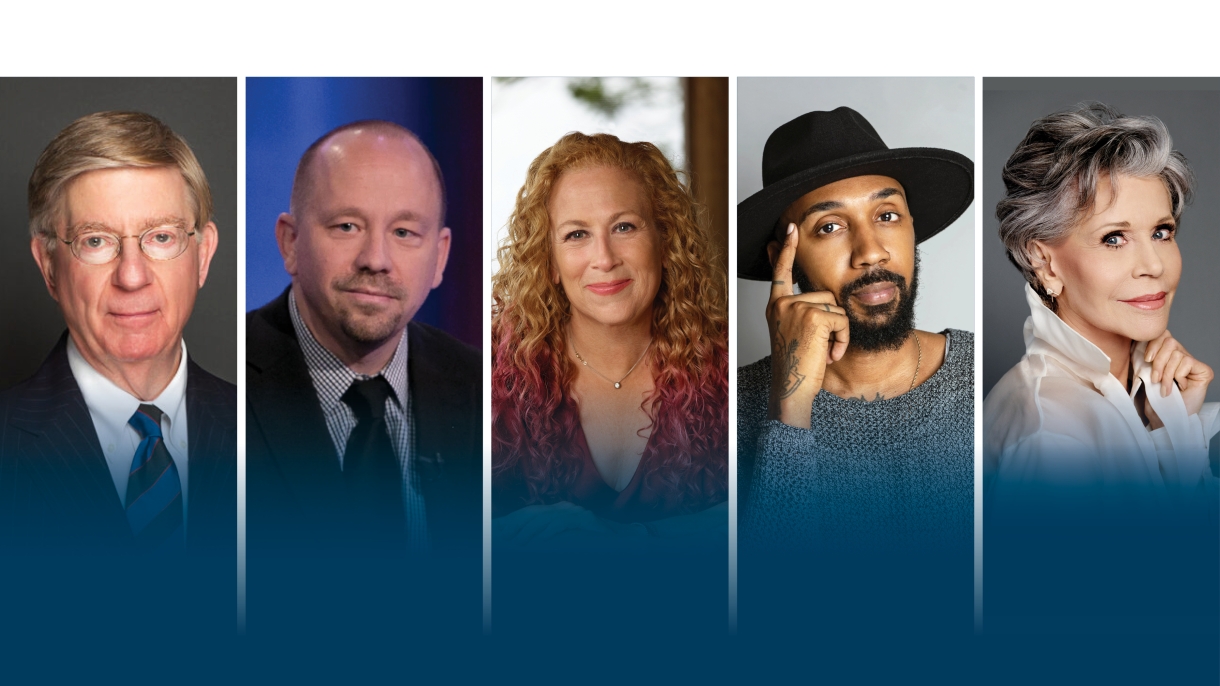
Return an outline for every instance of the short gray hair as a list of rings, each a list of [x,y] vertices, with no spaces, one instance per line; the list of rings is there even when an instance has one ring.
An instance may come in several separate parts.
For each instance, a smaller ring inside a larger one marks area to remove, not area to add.
[[[1030,248],[1034,240],[1052,244],[1063,239],[1094,205],[1098,183],[1103,176],[1124,175],[1161,178],[1169,193],[1174,221],[1179,221],[1184,205],[1190,202],[1195,180],[1185,156],[1172,149],[1172,140],[1164,124],[1154,116],[1127,117],[1105,104],[1092,102],[1036,120],[1004,166],[1002,177],[1008,194],[995,208],[1000,222],[999,233],[1010,259],[1048,306],[1054,305],[1033,270],[1039,265]]]

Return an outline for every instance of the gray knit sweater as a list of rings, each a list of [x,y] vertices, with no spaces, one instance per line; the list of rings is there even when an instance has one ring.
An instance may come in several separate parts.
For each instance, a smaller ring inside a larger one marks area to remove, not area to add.
[[[973,333],[947,329],[950,345],[944,364],[932,377],[904,395],[874,402],[840,398],[821,389],[813,402],[811,430],[799,429],[767,418],[771,357],[738,369],[738,425],[739,493],[749,494],[742,506],[742,541],[746,544],[823,550],[827,547],[896,550],[962,549],[971,545],[973,522],[974,375]]]

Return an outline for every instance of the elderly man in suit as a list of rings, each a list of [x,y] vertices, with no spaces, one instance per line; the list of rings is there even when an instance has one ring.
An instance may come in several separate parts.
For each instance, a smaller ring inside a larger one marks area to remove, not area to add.
[[[231,555],[236,545],[236,387],[204,371],[189,358],[182,335],[218,244],[210,189],[200,164],[184,140],[158,119],[138,112],[101,112],[80,118],[57,135],[40,156],[29,182],[31,248],[48,290],[60,308],[68,328],[34,376],[0,394],[0,536],[11,545],[26,548],[66,547],[140,551],[209,550]]]
[[[278,218],[275,235],[292,284],[281,296],[247,316],[247,432],[251,545],[261,549],[330,550],[335,548],[392,555],[435,550],[476,550],[480,540],[481,366],[479,352],[441,331],[411,320],[432,289],[440,285],[448,257],[451,231],[445,225],[445,184],[437,161],[413,133],[395,123],[363,120],[342,126],[320,137],[301,157],[294,180],[289,211]]]

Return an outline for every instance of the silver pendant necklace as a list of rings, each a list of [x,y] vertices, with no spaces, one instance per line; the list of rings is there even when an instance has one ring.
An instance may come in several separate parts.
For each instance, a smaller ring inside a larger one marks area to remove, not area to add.
[[[633,371],[644,358],[651,347],[652,340],[641,355],[623,377],[617,381],[611,379],[600,372],[593,367],[584,359],[576,348],[573,339],[572,346],[577,358],[581,361],[583,365],[605,380],[612,383],[615,389],[620,389],[623,381],[630,376]],[[569,333],[569,341],[571,337]]]

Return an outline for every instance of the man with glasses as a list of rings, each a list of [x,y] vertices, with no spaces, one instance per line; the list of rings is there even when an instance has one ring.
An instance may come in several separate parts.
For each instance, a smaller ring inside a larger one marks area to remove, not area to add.
[[[50,294],[60,307],[68,328],[34,377],[0,394],[0,535],[12,545],[43,548],[61,545],[145,551],[214,550],[232,552],[236,526],[236,387],[204,371],[189,358],[182,335],[218,244],[218,231],[212,219],[212,197],[204,172],[186,142],[155,117],[138,112],[102,112],[82,117],[60,132],[41,154],[29,182],[28,199],[32,252]]]

